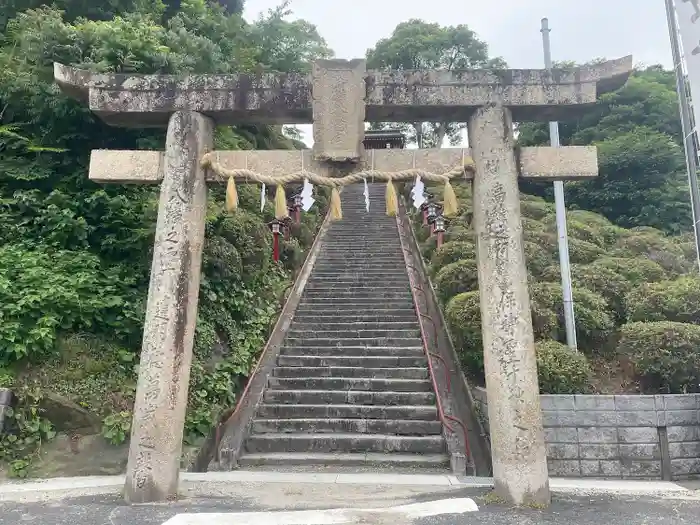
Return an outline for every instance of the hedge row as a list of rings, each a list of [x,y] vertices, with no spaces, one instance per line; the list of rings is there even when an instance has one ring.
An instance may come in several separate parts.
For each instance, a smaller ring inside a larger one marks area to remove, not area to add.
[[[568,212],[568,231],[579,353],[573,353],[563,344],[565,337],[555,216],[553,206],[540,198],[523,195],[521,210],[523,216],[524,248],[530,281],[531,311],[536,340],[541,389],[547,393],[582,393],[590,391],[592,372],[588,361],[592,358],[624,361],[633,367],[643,393],[679,393],[700,391],[700,280],[694,267],[695,255],[683,239],[668,237],[653,228],[622,229],[598,214],[579,210]],[[440,301],[464,368],[470,375],[483,376],[483,357],[476,257],[476,239],[472,228],[469,195],[462,194],[462,216],[449,225],[445,243],[439,250],[417,216],[414,225]]]

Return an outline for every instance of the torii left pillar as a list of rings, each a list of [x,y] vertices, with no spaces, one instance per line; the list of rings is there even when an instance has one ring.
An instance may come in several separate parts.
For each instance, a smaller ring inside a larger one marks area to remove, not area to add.
[[[200,281],[200,274],[205,228],[207,193],[204,170],[200,165],[201,156],[212,149],[214,125],[210,119],[197,112],[179,111],[172,114],[169,119],[163,165],[156,235],[142,346],[140,371],[137,386],[124,496],[128,502],[137,503],[167,500],[177,496],[183,431],[186,412]]]

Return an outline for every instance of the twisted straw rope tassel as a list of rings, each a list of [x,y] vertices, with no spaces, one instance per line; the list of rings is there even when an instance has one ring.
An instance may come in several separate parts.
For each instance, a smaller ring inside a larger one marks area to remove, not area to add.
[[[223,179],[229,179],[227,193],[235,193],[235,179],[280,187],[307,179],[313,184],[332,188],[331,206],[333,218],[338,219],[342,218],[338,192],[338,188],[361,182],[366,178],[387,182],[387,214],[392,215],[396,213],[393,203],[396,197],[395,189],[392,183],[413,180],[419,175],[424,181],[444,183],[444,208],[443,212],[447,217],[457,214],[458,208],[455,194],[451,184],[451,179],[475,172],[475,165],[471,158],[465,157],[463,164],[455,167],[442,174],[436,174],[420,169],[408,169],[395,172],[367,170],[337,178],[322,176],[309,171],[303,170],[280,176],[273,176],[262,174],[244,168],[228,169],[221,165],[216,158],[215,151],[203,155],[201,162],[202,167],[210,169]],[[227,199],[227,209],[235,209],[233,199]],[[335,204],[338,209],[333,211]],[[278,214],[284,210],[279,209]],[[286,205],[284,212],[286,217]]]

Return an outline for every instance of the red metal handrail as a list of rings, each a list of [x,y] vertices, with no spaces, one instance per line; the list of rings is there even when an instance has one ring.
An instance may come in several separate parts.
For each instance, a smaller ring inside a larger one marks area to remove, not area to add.
[[[407,271],[415,311],[418,315],[419,326],[423,348],[426,355],[430,377],[436,394],[436,403],[438,411],[438,415],[442,423],[451,433],[456,434],[454,427],[447,421],[452,421],[460,425],[464,435],[465,451],[468,462],[471,458],[468,434],[467,426],[459,419],[445,414],[440,395],[440,390],[436,379],[431,357],[436,354],[431,353],[429,350],[423,322],[423,317],[429,317],[435,326],[434,322],[431,317],[421,313],[416,295],[416,288],[425,295],[425,291],[421,287],[416,285],[411,271]],[[406,267],[410,270],[417,271],[415,267],[411,264],[408,258],[404,239],[401,220],[397,214],[396,219],[399,238]],[[446,376],[449,376],[449,372],[444,359],[440,357],[440,359],[445,365]]]

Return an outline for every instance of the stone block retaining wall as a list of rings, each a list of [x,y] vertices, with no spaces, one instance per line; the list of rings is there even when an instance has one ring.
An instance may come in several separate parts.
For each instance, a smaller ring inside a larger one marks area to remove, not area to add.
[[[637,478],[675,480],[700,477],[700,394],[680,395],[542,395],[541,400],[550,475],[560,477]],[[488,432],[486,392],[483,388],[474,388],[474,398],[483,421]]]

